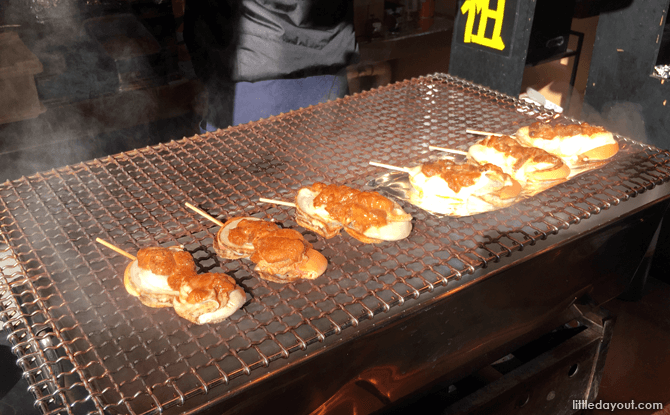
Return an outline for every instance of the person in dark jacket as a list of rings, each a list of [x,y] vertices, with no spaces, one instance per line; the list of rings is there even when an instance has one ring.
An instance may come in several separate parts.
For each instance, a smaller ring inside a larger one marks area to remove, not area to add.
[[[356,61],[358,54],[353,25],[353,1],[347,0],[187,0],[184,18],[184,39],[191,55],[194,69],[207,88],[209,109],[206,119],[201,128],[209,131],[256,120],[344,96],[347,92],[346,66]]]

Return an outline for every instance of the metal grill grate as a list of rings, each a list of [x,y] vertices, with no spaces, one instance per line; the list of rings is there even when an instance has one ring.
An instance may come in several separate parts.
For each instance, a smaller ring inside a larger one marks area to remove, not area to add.
[[[475,140],[464,133],[467,128],[512,133],[521,125],[556,115],[447,75],[435,75],[393,85],[255,123],[96,160],[0,185],[0,222],[4,244],[1,253],[0,316],[43,413],[109,413],[154,414],[182,404],[187,408],[193,395],[225,391],[226,384],[299,350],[312,351],[311,345],[400,304],[446,286],[454,279],[625,201],[669,179],[670,153],[619,137],[624,146],[613,162],[503,210],[459,219],[437,218],[403,202],[404,209],[415,217],[414,230],[407,240],[366,246],[344,234],[326,241],[306,231],[306,238],[330,260],[326,274],[316,280],[281,286],[258,279],[248,260],[222,261],[213,252],[212,239],[218,229],[183,206],[188,201],[222,219],[242,215],[273,219],[287,227],[296,227],[292,209],[256,203],[258,197],[292,199],[298,188],[318,180],[361,187],[384,171],[368,166],[368,160],[410,166],[428,155],[428,144],[464,149]],[[200,271],[223,271],[234,277],[247,292],[247,304],[225,323],[197,327],[178,317],[172,309],[149,309],[126,293],[121,277],[128,261],[94,242],[99,236],[132,253],[145,246],[182,244],[193,255]]]

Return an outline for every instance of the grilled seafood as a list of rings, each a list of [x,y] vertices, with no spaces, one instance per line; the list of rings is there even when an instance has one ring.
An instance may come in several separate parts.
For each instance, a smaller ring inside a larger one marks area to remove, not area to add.
[[[581,124],[561,125],[552,126],[545,123],[536,122],[528,126],[520,128],[516,134],[517,139],[523,144],[539,148],[564,159],[570,166],[592,161],[606,160],[614,156],[619,151],[619,146],[612,133],[601,127],[590,125],[586,123]]]
[[[196,324],[207,324],[221,322],[243,306],[246,296],[244,290],[238,286],[233,278],[223,273],[205,273],[188,276],[181,281],[178,295],[173,298],[173,307],[178,315]]]
[[[464,163],[460,164],[450,160],[443,159],[421,165],[409,169],[409,180],[415,191],[410,197],[412,203],[434,212],[444,214],[465,216],[509,205],[515,200],[521,191],[520,183],[497,166],[490,164],[479,165],[474,163]]]
[[[296,220],[298,224],[326,238],[330,238],[336,235],[343,229],[353,237],[364,243],[378,243],[384,241],[394,241],[404,239],[410,234],[412,217],[408,214],[395,202],[375,192],[360,191],[344,185],[324,184],[316,181],[312,186],[301,188],[297,194],[295,203],[297,211]]]
[[[254,217],[238,217],[229,220],[220,228],[214,241],[214,249],[219,256],[226,259],[231,259],[248,258],[254,253],[255,249],[253,241],[258,238],[280,229],[276,223],[262,220]]]
[[[196,324],[217,323],[231,315],[243,305],[245,298],[244,290],[236,284],[235,280],[225,274],[210,273],[197,275],[195,263],[190,253],[184,251],[182,247],[149,247],[138,250],[137,258],[127,266],[124,275],[124,285],[130,294],[139,298],[142,303],[151,307],[174,307],[178,315]]]
[[[528,181],[535,182],[564,179],[570,175],[570,169],[561,158],[537,147],[529,147],[522,145],[511,136],[495,136],[491,135],[471,146],[468,151],[468,156],[479,164],[494,164],[523,185]]]
[[[192,256],[180,247],[163,248],[159,247],[149,247],[138,250],[137,259],[128,265],[124,274],[124,286],[131,295],[138,297],[141,302],[150,307],[171,307],[173,298],[179,294],[179,286],[177,282],[185,275],[196,275],[196,268]]]
[[[239,217],[228,220],[218,233],[214,247],[218,255],[224,258],[247,258],[256,263],[255,269],[262,278],[273,282],[286,283],[300,279],[314,279],[324,273],[327,266],[327,259],[312,247],[297,230],[281,229],[277,224],[250,217]]]

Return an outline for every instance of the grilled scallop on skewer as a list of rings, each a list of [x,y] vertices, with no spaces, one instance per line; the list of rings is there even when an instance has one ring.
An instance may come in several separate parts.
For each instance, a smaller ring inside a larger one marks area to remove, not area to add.
[[[279,283],[286,283],[301,279],[315,279],[324,273],[327,267],[327,259],[312,247],[297,230],[290,229],[281,229],[254,240],[255,250],[250,259],[256,263],[255,270],[266,280]]]
[[[196,324],[218,323],[231,315],[244,305],[246,296],[243,289],[237,285],[234,279],[225,274],[216,273],[198,274],[192,256],[181,247],[152,247],[140,249],[136,258],[104,241],[98,239],[99,242],[133,259],[124,272],[124,285],[127,291],[149,307],[159,308],[173,306],[178,315]]]
[[[412,227],[411,222],[412,216],[408,214],[395,202],[375,192],[364,192],[345,186],[332,184],[328,185],[318,182],[311,186],[301,188],[296,197],[296,221],[302,226],[326,238],[334,237],[342,228],[353,237],[364,243],[378,243],[384,241],[394,241],[404,239],[410,234]]]
[[[473,198],[480,199],[495,207],[501,207],[506,205],[517,197],[521,190],[521,185],[512,177],[493,164],[478,165],[473,163],[457,163],[451,160],[437,160],[437,161],[429,163],[410,169],[410,182],[417,192],[415,197],[421,202],[422,206],[428,206],[453,203],[456,204],[468,202]],[[430,209],[438,212],[445,209],[435,206],[436,209]]]
[[[127,267],[124,274],[124,285],[130,294],[137,297],[145,305],[156,308],[172,306],[173,299],[179,294],[179,285],[175,285],[175,276],[184,275],[196,275],[196,269],[195,264],[190,254],[179,247],[164,248],[160,247],[149,247],[138,250],[137,259],[131,262]]]
[[[244,291],[231,276],[221,273],[213,273],[197,274],[194,261],[191,255],[180,247],[169,248],[149,248],[141,249],[138,253],[138,260],[130,264],[126,271],[126,287],[131,294],[138,296],[143,303],[147,304],[137,291],[137,285],[133,282],[147,280],[141,274],[143,268],[149,268],[154,271],[165,273],[169,272],[169,276],[160,282],[171,289],[171,299],[164,298],[160,307],[172,306],[178,315],[196,324],[207,324],[221,322],[243,306],[246,298]],[[188,207],[216,222],[218,221],[192,205],[187,203]],[[140,269],[140,273],[133,272],[135,267]]]
[[[539,148],[523,146],[512,136],[490,136],[471,146],[468,151],[468,157],[480,164],[494,164],[523,185],[527,182],[538,182],[563,179],[569,177],[570,169],[561,158]]]
[[[554,126],[544,123],[536,122],[528,126],[520,128],[516,134],[516,138],[523,144],[539,148],[564,159],[570,165],[576,165],[587,162],[605,160],[614,156],[619,151],[619,146],[612,133],[601,127],[586,124],[558,125]]]
[[[227,259],[249,258],[256,263],[255,269],[263,279],[275,282],[286,283],[299,279],[314,279],[323,274],[327,267],[327,259],[313,248],[302,236],[299,232],[287,229],[281,229],[276,223],[262,220],[254,217],[239,217],[233,218],[223,223],[187,202],[186,206],[220,226],[214,241],[214,248],[218,256]]]
[[[273,282],[286,283],[301,279],[315,279],[324,273],[327,267],[327,259],[312,247],[299,232],[291,229],[281,229],[277,224],[251,217],[232,218],[224,224],[217,234],[214,246],[215,250],[219,256],[230,259],[247,258],[256,263],[255,269],[262,278]]]
[[[220,228],[214,241],[214,249],[220,257],[227,259],[249,258],[255,251],[254,240],[280,229],[276,223],[262,220],[258,218],[250,217],[237,217],[229,220]]]
[[[521,192],[521,184],[498,167],[491,164],[479,165],[475,163],[457,163],[450,159],[443,159],[410,168],[392,166],[370,161],[371,165],[402,171],[408,173],[413,190],[409,195],[410,202],[422,208],[436,213],[454,216],[467,216],[506,206],[514,202]]]

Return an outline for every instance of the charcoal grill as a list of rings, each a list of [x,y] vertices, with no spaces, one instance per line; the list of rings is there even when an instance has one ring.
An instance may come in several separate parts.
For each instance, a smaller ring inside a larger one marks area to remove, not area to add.
[[[477,138],[465,134],[466,128],[510,133],[534,121],[561,117],[555,113],[447,75],[438,74],[395,84],[265,120],[61,168],[0,185],[0,221],[2,240],[0,291],[2,322],[37,405],[45,413],[156,414],[257,412],[282,408],[293,414],[332,411],[352,406],[352,399],[367,403],[361,414],[382,408],[438,379],[455,378],[505,355],[516,345],[558,322],[585,293],[599,304],[623,292],[645,254],[669,201],[670,153],[620,136],[622,150],[610,163],[502,210],[461,218],[439,218],[402,201],[403,208],[414,216],[412,235],[405,240],[366,246],[344,234],[326,241],[303,229],[304,236],[330,260],[327,272],[316,280],[284,285],[260,281],[247,260],[227,261],[218,259],[211,246],[218,227],[183,206],[188,201],[220,219],[243,215],[275,220],[287,227],[296,227],[292,208],[257,203],[259,197],[290,200],[299,188],[319,180],[361,188],[385,171],[368,166],[369,160],[398,165],[413,165],[429,157],[428,145],[465,149]],[[225,272],[234,277],[247,293],[246,305],[223,324],[196,326],[180,318],[170,309],[149,309],[125,291],[121,277],[128,260],[94,242],[100,236],[132,254],[142,247],[182,245],[193,254],[200,272]]]

